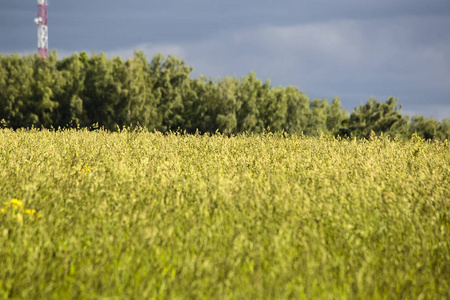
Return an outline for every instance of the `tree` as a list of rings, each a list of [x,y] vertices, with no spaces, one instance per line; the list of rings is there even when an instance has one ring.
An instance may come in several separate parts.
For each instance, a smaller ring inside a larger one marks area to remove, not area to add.
[[[96,123],[110,130],[115,130],[118,125],[115,115],[115,108],[121,98],[121,84],[117,79],[123,71],[121,65],[123,65],[123,61],[116,57],[110,62],[103,53],[98,55],[93,53],[86,65],[86,73],[83,92],[83,111],[86,116],[84,125],[88,126]]]
[[[411,135],[415,133],[422,138],[427,140],[434,139],[438,139],[443,140],[449,138],[450,132],[450,119],[443,119],[442,123],[432,118],[427,118],[423,116],[413,116],[411,122],[409,125],[409,131]]]
[[[122,94],[121,101],[116,106],[116,116],[119,124],[123,126],[129,126],[130,124],[139,125],[148,129],[153,130],[159,126],[157,112],[158,100],[152,92],[153,87],[150,78],[150,66],[146,57],[143,52],[135,52],[134,57],[127,60],[123,76]]]
[[[310,103],[310,111],[308,115],[308,121],[307,126],[305,130],[305,134],[312,136],[318,135],[318,132],[326,132],[327,130],[326,124],[327,120],[326,110],[328,105],[327,103],[328,99],[313,99]]]
[[[291,86],[287,86],[283,92],[287,102],[287,109],[286,122],[284,128],[287,133],[294,134],[299,134],[305,131],[307,127],[308,121],[308,116],[310,112],[309,105],[309,99],[303,92],[299,92],[297,88]]]
[[[164,62],[164,56],[160,55],[155,55],[150,65],[150,76],[153,88],[155,99],[159,99],[158,111],[159,123],[158,129],[163,131],[170,130],[175,130],[179,128],[183,128],[185,121],[183,116],[184,114],[183,93],[185,95],[190,88],[190,80],[189,75],[193,69],[185,64],[185,62],[173,56],[169,55]]]
[[[33,78],[32,91],[33,97],[31,101],[32,103],[32,109],[37,117],[36,121],[36,125],[48,128],[54,124],[54,114],[59,104],[54,95],[57,94],[61,91],[63,84],[62,80],[56,66],[58,62],[56,51],[52,51],[48,56],[47,59],[43,59],[35,55],[33,62]]]
[[[240,81],[231,77],[225,77],[225,78],[217,81],[215,90],[215,94],[211,96],[209,103],[213,127],[211,127],[211,132],[213,132],[217,129],[224,133],[232,134],[237,132],[238,123],[237,118],[237,114],[241,108],[242,102],[238,98],[238,91],[240,87]]]
[[[326,126],[327,130],[334,133],[338,133],[340,129],[343,125],[343,123],[347,118],[348,120],[347,113],[342,107],[339,97],[335,97],[330,105],[327,105],[325,109],[326,119]]]
[[[67,127],[65,126],[87,125],[83,111],[83,98],[84,84],[86,73],[86,68],[87,62],[84,58],[85,53],[81,53],[81,55],[75,54],[70,57],[65,58],[56,65],[59,72],[59,79],[62,86],[60,90],[56,91],[55,98],[60,103],[55,112],[55,116],[54,121],[56,126]]]
[[[255,74],[251,72],[242,79],[238,88],[237,93],[237,101],[240,108],[237,112],[237,132],[262,132],[264,128],[264,124],[260,118],[260,112],[259,110],[261,98],[261,89],[265,89],[265,87],[262,87],[262,82],[255,78]]]
[[[450,118],[444,118],[441,124],[440,128],[441,136],[441,140],[450,139]]]
[[[155,55],[150,64],[143,52],[135,52],[133,57],[124,61],[118,57],[108,58],[102,53],[89,56],[84,52],[59,60],[54,50],[45,61],[37,55],[21,56],[16,55],[0,56],[0,120],[5,120],[7,126],[14,128],[36,126],[90,126],[97,123],[109,130],[115,130],[120,126],[139,125],[151,130],[156,129],[162,131],[182,129],[188,132],[221,132],[231,134],[242,132],[285,131],[291,134],[317,135],[318,130],[335,134],[368,138],[371,132],[409,138],[414,132],[426,139],[448,139],[450,134],[450,119],[439,121],[421,116],[415,116],[409,124],[409,117],[401,115],[397,99],[390,97],[384,103],[372,98],[352,111],[349,117],[336,96],[330,105],[326,99],[310,99],[295,87],[272,87],[269,80],[262,82],[251,72],[242,78],[225,77],[216,81],[202,76],[193,80],[190,76],[192,69],[184,61],[172,56]]]
[[[32,104],[33,92],[32,88],[33,82],[33,66],[32,68],[34,58],[32,56],[20,57],[16,54],[4,57],[1,57],[0,68],[0,119],[4,119],[10,127],[15,128],[31,126],[38,123],[38,117],[33,109],[33,102]]]
[[[286,123],[287,113],[288,107],[287,98],[281,87],[275,88],[270,88],[270,83],[268,79],[262,87],[260,96],[262,101],[259,101],[260,107],[259,109],[260,113],[260,118],[263,124],[263,128],[272,132],[278,132],[283,131]]]
[[[364,105],[356,108],[350,115],[348,128],[341,130],[341,133],[354,136],[368,138],[372,130],[377,134],[383,133],[402,137],[406,137],[408,133],[408,118],[401,115],[399,111],[402,108],[397,105],[397,99],[391,97],[384,103],[378,102],[376,99],[372,98]]]

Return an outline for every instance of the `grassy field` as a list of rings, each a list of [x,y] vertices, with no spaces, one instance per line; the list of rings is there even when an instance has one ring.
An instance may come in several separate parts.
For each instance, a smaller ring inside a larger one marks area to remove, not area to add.
[[[450,142],[427,142],[415,138],[407,143],[386,138],[375,138],[369,141],[339,140],[327,137],[313,138],[267,134],[257,136],[245,135],[231,137],[129,132],[112,133],[101,131],[0,130],[0,298],[47,299],[83,298],[91,299],[256,299],[288,298],[299,299],[450,299]]]

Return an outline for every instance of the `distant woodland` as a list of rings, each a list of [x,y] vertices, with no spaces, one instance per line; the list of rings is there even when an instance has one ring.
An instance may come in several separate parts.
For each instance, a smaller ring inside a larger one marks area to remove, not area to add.
[[[368,138],[370,134],[387,135],[407,140],[414,134],[425,139],[450,139],[450,118],[440,121],[422,116],[409,117],[401,114],[396,98],[391,97],[381,102],[372,98],[349,113],[343,109],[338,96],[331,101],[324,99],[310,99],[294,86],[278,87],[271,86],[270,82],[258,80],[252,72],[242,78],[227,77],[215,80],[206,77],[190,78],[192,68],[177,57],[157,54],[150,62],[143,52],[135,52],[134,57],[125,61],[118,57],[109,59],[102,53],[89,56],[84,52],[60,60],[54,52],[45,60],[37,56],[0,55],[0,127],[19,128],[28,127],[63,128],[72,127],[103,128],[113,131],[130,126],[138,126],[163,132],[173,131],[235,134],[245,132],[282,132],[314,136],[321,133],[345,137]]]

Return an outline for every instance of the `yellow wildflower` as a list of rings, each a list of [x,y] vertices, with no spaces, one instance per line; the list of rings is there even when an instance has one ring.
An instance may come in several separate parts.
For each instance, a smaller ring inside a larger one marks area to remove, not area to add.
[[[11,202],[12,204],[16,204],[17,205],[22,206],[23,202],[21,200],[17,199],[12,199]]]
[[[37,214],[37,211],[34,209],[27,209],[23,206],[23,202],[21,200],[17,199],[12,199],[12,200],[8,202],[4,202],[4,207],[0,209],[0,214],[4,214],[6,213],[9,206],[11,204],[14,210],[14,212],[12,212],[17,219],[21,225],[23,222],[23,214],[27,214],[35,220],[40,218],[43,216],[41,214]]]
[[[23,202],[21,200],[17,199],[13,199],[10,201],[13,206],[14,210],[15,209],[23,207]]]

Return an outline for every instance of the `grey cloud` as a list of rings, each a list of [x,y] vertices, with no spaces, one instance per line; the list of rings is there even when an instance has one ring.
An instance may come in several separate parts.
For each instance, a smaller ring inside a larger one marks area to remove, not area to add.
[[[245,75],[252,70],[262,79],[271,78],[273,85],[295,85],[312,97],[332,97],[338,94],[348,110],[374,95],[382,100],[389,96],[397,96],[406,111],[423,112],[431,110],[436,117],[449,116],[450,98],[450,2],[446,0],[369,0],[365,1],[351,0],[294,0],[276,1],[270,0],[224,1],[202,0],[181,1],[113,0],[104,1],[96,0],[63,1],[49,0],[49,46],[65,55],[78,51],[103,51],[113,55],[131,56],[134,49],[143,49],[150,56],[158,52],[174,53],[195,68],[194,75],[202,74],[216,77]],[[37,9],[27,1],[14,1],[0,0],[0,53],[31,53],[35,51],[36,28],[33,22]]]
[[[225,33],[215,39],[187,44],[174,44],[189,64],[195,67],[194,75],[204,74],[222,78],[227,75],[242,76],[253,70],[260,79],[270,78],[274,85],[295,85],[312,97],[328,97],[340,96],[345,107],[350,110],[373,96],[381,100],[391,96],[398,97],[405,111],[427,114],[433,106],[440,109],[433,114],[440,118],[445,117],[449,110],[441,107],[449,107],[449,90],[450,75],[448,43],[421,44],[413,31],[417,28],[427,28],[431,31],[448,26],[446,20],[432,21],[412,16],[403,18],[389,22],[350,20],[309,24],[293,26],[264,26],[254,29]],[[150,56],[157,48],[143,46]]]

